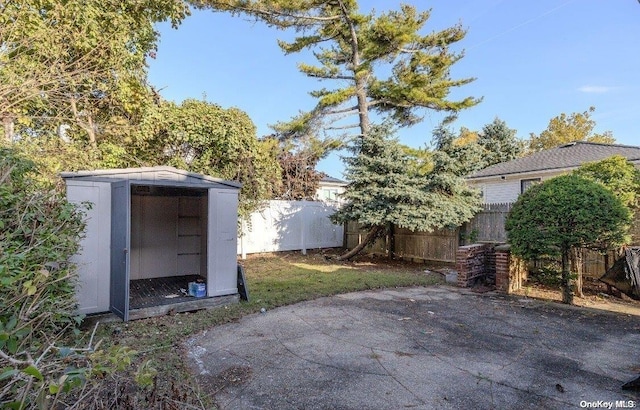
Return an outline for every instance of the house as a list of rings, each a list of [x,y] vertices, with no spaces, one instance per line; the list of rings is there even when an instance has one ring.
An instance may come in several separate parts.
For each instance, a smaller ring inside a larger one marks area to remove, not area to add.
[[[111,311],[124,320],[204,308],[238,300],[238,269],[236,256],[238,216],[237,208],[240,184],[168,167],[149,167],[61,173],[66,185],[68,201],[75,203],[90,203],[91,207],[87,210],[85,236],[81,242],[81,250],[74,260],[78,268],[77,300],[79,312],[86,314]],[[197,299],[184,294],[190,284],[197,284]]]
[[[337,203],[341,202],[340,196],[345,190],[348,183],[342,180],[325,175],[320,181],[318,189],[315,196],[317,200],[326,202]]]
[[[467,177],[467,181],[471,186],[481,189],[485,204],[514,203],[521,193],[533,184],[574,170],[584,163],[598,161],[617,155],[624,156],[636,166],[640,168],[640,147],[615,144],[607,144],[579,141],[566,144],[506,162],[497,164],[478,171]]]

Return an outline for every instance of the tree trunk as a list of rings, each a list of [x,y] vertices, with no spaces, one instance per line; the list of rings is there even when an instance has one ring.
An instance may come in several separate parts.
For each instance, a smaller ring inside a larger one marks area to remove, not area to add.
[[[355,92],[358,108],[359,124],[361,132],[361,137],[367,136],[371,128],[368,109],[369,107],[367,96],[369,76],[361,72],[361,64],[358,35],[355,23],[350,16],[347,8],[341,0],[340,5],[345,23],[349,26],[349,30],[351,51],[351,70],[355,79]]]
[[[89,142],[92,148],[97,149],[96,134],[91,114],[82,113],[78,111],[77,102],[75,98],[70,98],[70,104],[74,118],[76,122],[82,129],[86,131],[88,136]],[[81,115],[87,115],[88,123],[83,122],[81,119]]]
[[[375,241],[375,240],[384,229],[384,226],[374,226],[367,234],[363,241],[351,250],[342,255],[340,255],[336,260],[347,260],[355,256],[363,250],[366,246]]]
[[[608,272],[610,266],[609,265],[609,252],[608,249],[604,256],[604,269],[605,273]],[[606,284],[607,288],[607,294],[612,295],[613,293],[613,289],[611,285],[610,284]]]
[[[395,257],[395,225],[391,223],[389,223],[388,234],[388,257],[391,259]]]
[[[4,131],[4,135],[6,142],[10,142],[9,143],[13,142],[14,136],[14,117],[10,114],[6,114],[2,119]]]
[[[569,270],[569,249],[563,249],[562,254],[562,302],[566,304],[572,304],[573,300],[573,294],[571,284],[571,274]]]
[[[91,114],[90,113],[87,117],[88,121],[88,125],[87,125],[86,129],[89,139],[90,144],[93,149],[97,149],[96,131],[95,128]]]
[[[578,297],[584,297],[582,286],[583,284],[583,255],[584,253],[582,249],[571,249],[571,272],[575,272],[577,276],[575,284],[575,292]]]

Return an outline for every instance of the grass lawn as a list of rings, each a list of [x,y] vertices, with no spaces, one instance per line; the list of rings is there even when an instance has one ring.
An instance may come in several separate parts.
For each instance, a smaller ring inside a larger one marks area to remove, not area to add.
[[[102,347],[127,346],[137,351],[131,371],[106,381],[103,391],[93,397],[107,397],[113,401],[114,394],[134,407],[155,408],[211,408],[211,402],[200,394],[199,386],[190,373],[185,360],[186,354],[183,350],[182,342],[191,335],[217,325],[237,320],[245,315],[259,312],[261,308],[269,309],[320,297],[361,290],[414,286],[428,286],[444,282],[440,275],[423,273],[427,265],[385,260],[381,258],[361,258],[351,262],[340,262],[327,258],[321,253],[314,253],[304,256],[299,253],[279,253],[281,254],[253,255],[243,262],[251,301],[220,308],[140,320],[127,323],[117,322],[100,325],[95,338],[102,340]],[[157,371],[155,383],[145,389],[136,388],[133,379],[136,367],[143,363]],[[93,398],[84,408],[102,408],[97,399]]]

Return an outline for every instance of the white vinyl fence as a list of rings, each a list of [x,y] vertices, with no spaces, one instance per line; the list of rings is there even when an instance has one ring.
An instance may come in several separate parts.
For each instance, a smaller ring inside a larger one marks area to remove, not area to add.
[[[309,249],[336,247],[342,247],[344,240],[344,229],[342,225],[335,225],[329,220],[329,216],[335,212],[336,208],[326,203],[313,201],[288,201],[274,200],[269,202],[265,208],[252,214],[249,223],[243,223],[242,233],[238,241],[238,252],[243,258],[248,254],[253,253],[300,250],[304,253]]]

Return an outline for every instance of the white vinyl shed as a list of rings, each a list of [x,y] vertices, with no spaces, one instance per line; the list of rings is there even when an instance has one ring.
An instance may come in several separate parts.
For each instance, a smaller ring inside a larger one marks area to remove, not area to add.
[[[80,313],[90,314],[110,311],[125,320],[213,306],[238,300],[237,246],[238,196],[240,184],[168,167],[138,168],[72,172],[61,173],[66,184],[68,201],[75,203],[90,203],[91,207],[87,212],[87,225],[80,252],[74,260],[78,267],[79,278],[77,293]],[[183,294],[191,281],[206,284],[206,297],[198,298]]]

